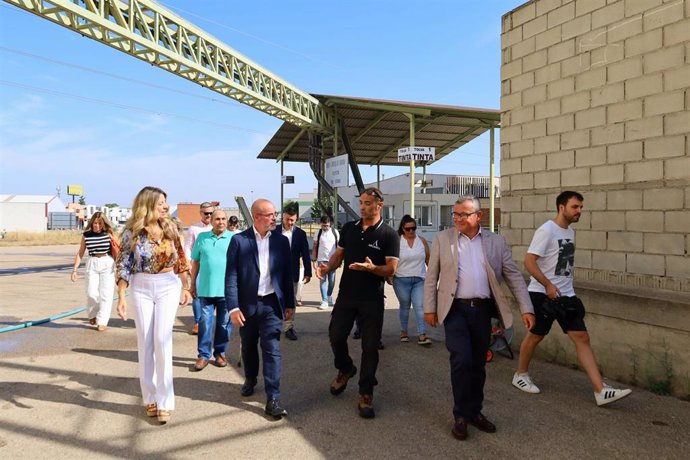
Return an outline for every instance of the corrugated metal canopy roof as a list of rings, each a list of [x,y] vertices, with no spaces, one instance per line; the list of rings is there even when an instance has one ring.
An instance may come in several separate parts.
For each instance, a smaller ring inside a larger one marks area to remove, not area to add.
[[[489,129],[500,125],[500,110],[406,102],[323,95],[315,95],[322,103],[333,108],[343,120],[358,164],[369,165],[402,165],[397,162],[397,149],[409,146],[410,123],[406,113],[415,114],[415,146],[435,147],[437,161],[480,135]],[[260,153],[258,158],[300,162],[308,162],[308,136],[306,131],[285,121]],[[323,142],[323,150],[327,155],[333,152],[333,137],[324,137]],[[345,152],[340,145],[338,151]]]

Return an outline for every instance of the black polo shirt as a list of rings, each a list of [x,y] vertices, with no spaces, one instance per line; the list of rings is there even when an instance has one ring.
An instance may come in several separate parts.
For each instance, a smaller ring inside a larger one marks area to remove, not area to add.
[[[384,278],[369,272],[348,269],[349,265],[356,262],[364,262],[368,256],[375,265],[385,265],[387,257],[399,258],[400,238],[396,231],[384,223],[382,219],[376,224],[363,231],[362,227],[362,219],[346,223],[342,228],[338,246],[344,249],[344,268],[340,284],[338,297],[347,300],[383,300]]]

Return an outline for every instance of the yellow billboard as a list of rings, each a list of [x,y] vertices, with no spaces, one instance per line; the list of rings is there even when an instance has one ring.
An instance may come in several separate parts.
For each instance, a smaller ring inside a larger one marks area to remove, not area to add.
[[[83,194],[83,185],[78,185],[72,184],[67,186],[67,194],[70,195],[82,196]]]

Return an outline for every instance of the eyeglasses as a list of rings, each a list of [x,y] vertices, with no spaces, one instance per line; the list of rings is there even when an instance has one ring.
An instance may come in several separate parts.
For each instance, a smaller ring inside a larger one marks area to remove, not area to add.
[[[468,213],[460,213],[452,212],[450,216],[454,219],[461,220],[465,220],[469,218],[471,216],[478,213],[480,211],[474,211],[476,212]]]
[[[209,212],[203,212],[203,215],[206,216],[212,216],[213,212],[213,211]]]
[[[383,201],[383,197],[382,195],[377,189],[373,188],[367,188],[362,191],[362,194],[368,194],[374,196],[380,200]]]
[[[416,231],[417,229],[417,227],[415,226],[413,227],[403,227],[403,230],[407,232],[412,231]]]
[[[266,218],[272,217],[277,218],[279,215],[278,211],[273,213],[258,213],[259,216],[268,217]]]

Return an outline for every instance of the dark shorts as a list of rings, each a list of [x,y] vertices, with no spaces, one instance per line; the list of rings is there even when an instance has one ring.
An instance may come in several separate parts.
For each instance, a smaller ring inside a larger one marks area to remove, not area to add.
[[[557,321],[564,333],[572,331],[587,331],[584,321],[585,309],[581,302],[579,304],[581,307],[574,311],[569,313],[563,317],[558,317],[545,311],[542,307],[543,303],[547,298],[545,294],[536,292],[529,292],[530,298],[534,307],[536,320],[534,328],[530,331],[534,334],[541,336],[546,336],[549,332],[554,321]]]

